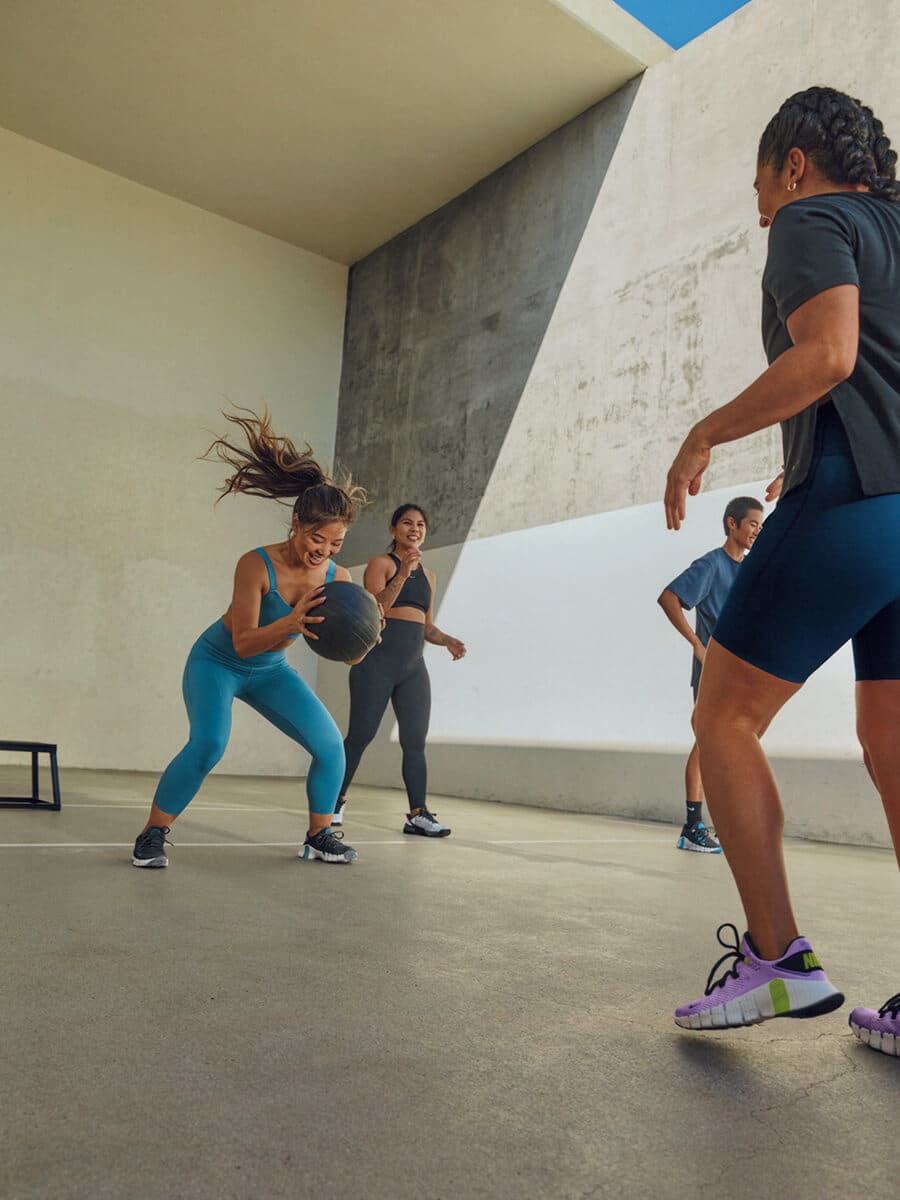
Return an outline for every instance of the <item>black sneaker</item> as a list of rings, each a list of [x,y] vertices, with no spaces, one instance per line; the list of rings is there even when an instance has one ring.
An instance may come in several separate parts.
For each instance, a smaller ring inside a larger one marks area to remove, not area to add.
[[[416,834],[428,837],[445,837],[450,835],[451,829],[443,825],[437,820],[436,815],[431,813],[423,806],[415,815],[408,814],[403,830],[403,834]]]
[[[314,836],[307,835],[303,844],[298,852],[298,857],[305,860],[320,859],[325,862],[353,862],[358,856],[356,850],[347,845],[343,844],[343,831],[334,832],[329,828],[325,828]]]
[[[718,841],[701,820],[694,825],[684,825],[676,845],[679,849],[703,853],[722,853],[722,849]]]
[[[134,846],[132,864],[137,867],[164,868],[168,866],[168,859],[164,848],[167,843],[166,835],[170,831],[169,827],[152,827],[137,836]]]

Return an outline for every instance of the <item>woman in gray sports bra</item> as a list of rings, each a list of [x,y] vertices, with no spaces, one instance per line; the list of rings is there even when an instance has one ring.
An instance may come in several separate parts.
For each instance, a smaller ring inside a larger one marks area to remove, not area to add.
[[[410,806],[403,833],[435,837],[449,836],[451,830],[439,822],[426,806],[427,768],[424,750],[430,715],[430,682],[423,655],[425,642],[447,648],[455,662],[467,653],[463,642],[441,631],[433,622],[434,573],[421,564],[421,548],[427,532],[428,518],[420,506],[406,503],[395,510],[390,522],[391,546],[389,552],[368,561],[363,582],[383,607],[386,619],[381,643],[357,666],[350,669],[350,722],[345,742],[346,770],[332,824],[342,824],[347,791],[365,750],[374,737],[390,700],[397,719],[402,755],[402,772]]]

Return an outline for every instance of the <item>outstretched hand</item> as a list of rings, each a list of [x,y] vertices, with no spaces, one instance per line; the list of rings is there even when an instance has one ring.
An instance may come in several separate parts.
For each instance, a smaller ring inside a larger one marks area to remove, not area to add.
[[[692,431],[685,440],[678,452],[668,472],[664,501],[668,529],[678,531],[685,516],[687,495],[697,495],[700,490],[702,476],[710,462],[710,447],[699,443]]]

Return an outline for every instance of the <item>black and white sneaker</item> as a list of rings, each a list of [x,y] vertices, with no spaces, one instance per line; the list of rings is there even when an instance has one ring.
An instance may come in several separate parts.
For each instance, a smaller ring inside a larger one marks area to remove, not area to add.
[[[343,822],[343,812],[346,801],[343,799],[339,799],[332,817],[332,827],[337,826],[342,826]]]
[[[312,860],[319,859],[325,862],[353,862],[358,856],[356,850],[343,843],[343,830],[333,834],[330,828],[325,828],[314,836],[307,835],[303,844],[298,852],[298,857],[305,860]]]
[[[168,859],[164,848],[167,843],[166,835],[170,831],[169,827],[152,827],[137,836],[134,847],[132,862],[135,867],[164,868],[168,866]]]
[[[436,815],[430,812],[423,806],[415,815],[408,814],[403,830],[403,834],[414,834],[429,837],[445,837],[450,835],[451,829],[438,822]]]
[[[696,852],[717,854],[723,852],[720,843],[701,820],[693,825],[684,825],[676,845],[678,849]]]

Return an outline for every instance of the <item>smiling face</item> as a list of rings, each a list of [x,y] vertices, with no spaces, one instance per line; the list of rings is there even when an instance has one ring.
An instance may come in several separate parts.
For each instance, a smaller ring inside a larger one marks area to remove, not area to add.
[[[422,511],[415,509],[409,509],[398,518],[396,523],[390,526],[390,533],[395,545],[396,550],[407,549],[411,547],[420,548],[424,542],[427,531],[427,523]]]
[[[728,518],[729,532],[729,539],[746,552],[751,548],[763,525],[764,517],[762,510],[751,508],[739,523],[735,523],[734,518]]]
[[[341,521],[334,521],[314,526],[301,524],[295,515],[292,522],[291,545],[298,565],[312,570],[320,566],[340,551],[347,531],[347,525]]]

